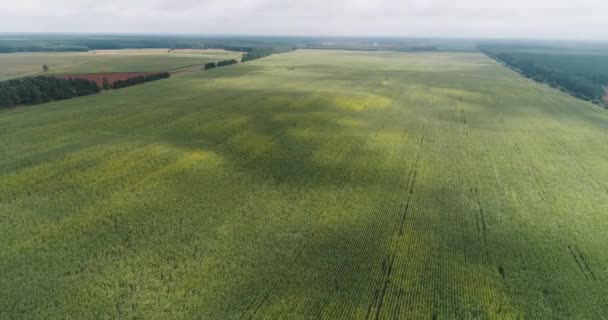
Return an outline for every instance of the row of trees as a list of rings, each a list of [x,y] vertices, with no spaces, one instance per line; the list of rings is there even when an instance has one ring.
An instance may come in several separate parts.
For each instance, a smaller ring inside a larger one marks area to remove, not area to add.
[[[204,65],[204,69],[206,70],[216,68],[217,66],[216,62],[209,62]]]
[[[601,82],[597,82],[597,80],[606,80],[594,74],[578,74],[572,71],[565,66],[558,67],[544,62],[540,54],[537,58],[529,56],[521,56],[509,53],[485,51],[487,55],[501,62],[525,76],[536,81],[548,84],[553,87],[563,90],[578,98],[593,102],[601,105],[604,93],[604,89]]]
[[[241,61],[242,62],[263,58],[269,56],[273,54],[285,53],[286,52],[295,51],[297,47],[257,47],[247,52],[242,56]]]
[[[165,79],[170,77],[170,73],[166,72],[161,73],[151,74],[152,75],[141,76],[130,78],[125,80],[121,80],[115,81],[112,85],[108,84],[106,88],[106,81],[104,81],[104,90],[111,89],[109,88],[116,89],[123,88],[140,84],[147,82]]]
[[[28,77],[0,82],[0,107],[10,107],[20,105],[32,105],[98,93],[100,89],[96,82],[90,80],[77,78],[62,79],[49,76],[38,76],[34,77]],[[168,78],[171,76],[168,72],[161,73],[142,76],[117,81],[111,84],[105,77],[103,81],[103,90],[123,88],[147,82]]]
[[[219,67],[235,64],[239,63],[238,62],[238,61],[234,59],[229,59],[231,60],[223,60],[218,62],[217,65]]]
[[[255,48],[249,52],[245,53],[242,57],[241,61],[244,62],[261,58],[272,55],[272,54],[276,53],[274,48]]]
[[[34,44],[28,45],[20,45],[6,44],[2,43],[0,46],[0,53],[6,53],[29,52],[85,52],[89,51],[89,48],[85,46],[57,45],[55,46],[49,45],[38,45]]]
[[[101,91],[95,82],[84,79],[61,79],[52,77],[40,76],[17,79],[0,82],[0,107],[9,107],[19,105],[30,105],[65,99],[93,94]]]
[[[231,60],[223,60],[216,63],[217,62],[210,62],[205,64],[204,67],[205,70],[212,69],[218,67],[220,67],[234,64],[238,63],[238,61],[234,59],[229,59]]]

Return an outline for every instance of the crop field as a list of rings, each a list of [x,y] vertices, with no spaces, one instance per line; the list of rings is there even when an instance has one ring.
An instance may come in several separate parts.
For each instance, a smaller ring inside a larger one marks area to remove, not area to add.
[[[243,54],[236,52],[215,49],[205,50],[173,50],[169,53],[167,49],[127,49],[123,50],[99,50],[86,52],[36,53],[16,53],[0,54],[0,80],[42,73],[42,65],[48,65],[50,74],[90,73],[115,72],[158,72],[179,69],[194,65],[201,65],[207,62],[238,58]]]
[[[66,101],[0,111],[0,309],[1,319],[128,319],[602,319],[608,312],[608,112],[525,78],[479,53],[402,53],[299,50],[249,62]]]

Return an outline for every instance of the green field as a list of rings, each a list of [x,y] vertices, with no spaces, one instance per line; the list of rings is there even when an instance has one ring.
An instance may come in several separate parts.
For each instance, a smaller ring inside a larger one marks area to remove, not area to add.
[[[13,319],[131,319],[603,319],[608,312],[608,113],[593,105],[524,78],[483,55],[472,53],[409,53],[317,51],[300,50],[232,66],[85,97],[0,112],[0,318]]]
[[[49,65],[49,73],[89,73],[112,72],[151,72],[172,70],[195,65],[201,65],[207,62],[240,58],[242,54],[238,52],[227,51],[215,49],[205,50],[174,50],[170,52],[166,49],[132,49],[130,50],[101,50],[86,52],[36,53],[16,53],[0,54],[0,80],[42,73],[43,64]]]

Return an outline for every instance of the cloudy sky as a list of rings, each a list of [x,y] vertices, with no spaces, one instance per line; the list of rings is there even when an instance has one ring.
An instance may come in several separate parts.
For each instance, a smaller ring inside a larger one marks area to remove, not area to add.
[[[84,32],[107,33],[175,33],[198,34],[317,35],[408,36],[560,38],[608,39],[608,0],[230,0],[27,0],[0,0],[0,32]]]

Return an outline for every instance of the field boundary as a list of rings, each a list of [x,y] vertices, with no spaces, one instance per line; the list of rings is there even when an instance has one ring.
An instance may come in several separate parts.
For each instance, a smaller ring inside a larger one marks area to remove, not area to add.
[[[104,78],[111,86],[118,81],[122,81],[138,77],[144,77],[156,74],[163,73],[161,72],[106,72],[102,73],[93,73],[71,74],[54,74],[49,76],[67,80],[71,78],[74,79],[84,79],[95,82],[100,88],[104,88]]]
[[[509,64],[509,63],[501,60],[497,57],[494,57],[491,53],[484,51],[480,51],[482,54],[506,68],[515,72],[521,76],[525,78],[544,85],[551,88],[567,94],[572,97],[601,107],[605,109],[608,108],[608,87],[603,85],[604,91],[604,95],[600,98],[588,98],[581,96],[575,92],[567,89],[562,85],[556,83],[552,81],[539,79],[535,76],[530,76],[525,74],[524,71],[517,66]]]

